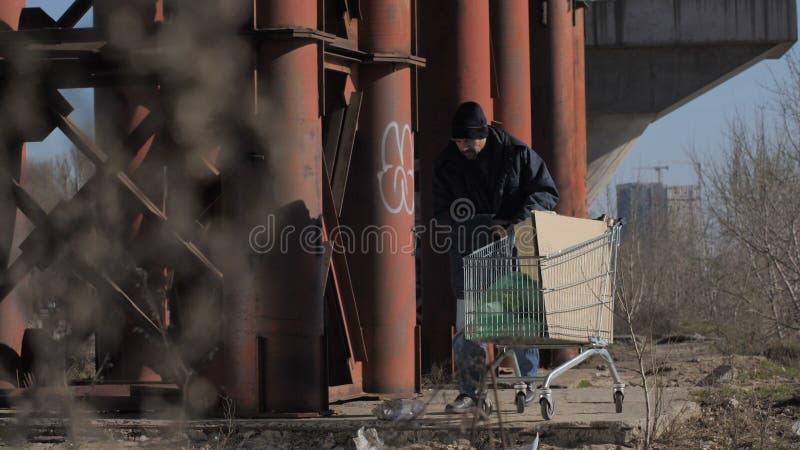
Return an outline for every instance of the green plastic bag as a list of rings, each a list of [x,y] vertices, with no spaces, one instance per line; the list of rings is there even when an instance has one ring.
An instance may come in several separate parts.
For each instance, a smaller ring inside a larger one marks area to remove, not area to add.
[[[543,331],[543,312],[540,284],[522,272],[512,272],[498,279],[482,294],[478,300],[476,311],[475,332],[476,339],[483,339],[487,340],[498,339],[530,338],[541,336]]]

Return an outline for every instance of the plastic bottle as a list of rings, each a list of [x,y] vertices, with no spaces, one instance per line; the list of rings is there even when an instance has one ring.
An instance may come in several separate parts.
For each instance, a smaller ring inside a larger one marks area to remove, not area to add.
[[[407,420],[420,417],[423,415],[425,408],[425,403],[417,399],[398,399],[394,400],[387,400],[375,407],[372,411],[377,418],[383,420],[390,420],[394,421]]]

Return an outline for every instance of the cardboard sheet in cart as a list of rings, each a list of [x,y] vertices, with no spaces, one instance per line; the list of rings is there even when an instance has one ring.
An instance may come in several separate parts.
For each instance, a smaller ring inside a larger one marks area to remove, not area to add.
[[[581,343],[586,343],[590,337],[597,336],[612,340],[613,294],[611,290],[611,281],[607,275],[610,263],[610,248],[606,245],[591,245],[563,256],[547,257],[603,235],[608,229],[606,221],[574,218],[547,212],[534,211],[531,218],[515,226],[516,244],[519,258],[546,257],[541,264],[521,265],[520,270],[535,280],[541,280],[548,335],[550,339]]]

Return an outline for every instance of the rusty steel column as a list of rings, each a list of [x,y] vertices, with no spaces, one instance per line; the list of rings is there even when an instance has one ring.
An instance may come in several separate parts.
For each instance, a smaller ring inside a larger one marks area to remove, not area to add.
[[[576,156],[575,65],[573,13],[573,0],[534,0],[532,14],[533,44],[533,146],[546,162],[559,190],[560,198],[556,211],[562,215],[574,216],[584,210],[585,196],[585,177],[574,173]]]
[[[21,214],[18,210],[11,194],[11,178],[16,178],[21,181],[26,159],[24,144],[20,146],[9,136],[0,136],[0,150],[5,153],[0,159],[3,163],[1,186],[8,191],[0,194],[0,262],[5,266],[9,265],[15,226],[21,222]],[[25,310],[20,299],[13,290],[0,304],[0,389],[16,387],[15,377],[19,374],[13,373],[18,362],[14,357],[20,355],[26,320]],[[13,30],[17,29],[21,11],[25,5],[25,0],[7,0],[0,3],[0,21]]]
[[[494,119],[501,124],[501,128],[529,145],[532,141],[531,96],[531,80],[529,0],[492,0],[492,33],[494,45],[494,55],[493,60],[496,66],[497,90],[494,107]]]
[[[573,51],[574,57],[573,61],[575,94],[574,93],[575,107],[574,150],[572,161],[571,177],[570,186],[571,190],[570,197],[572,205],[569,215],[582,218],[588,216],[588,207],[586,187],[587,161],[587,132],[585,66],[585,43],[584,8],[577,8],[575,12],[575,19],[573,31]],[[579,355],[579,349],[560,349],[553,352],[552,365],[559,365]]]
[[[412,126],[411,67],[403,63],[375,63],[359,66],[359,87],[364,93],[359,130],[359,147],[354,151],[347,203],[344,207],[346,224],[353,226],[359,243],[363,245],[351,259],[355,294],[363,327],[368,360],[364,364],[363,382],[365,391],[379,393],[409,393],[415,390],[415,345],[416,297],[414,247],[414,138]],[[410,2],[403,0],[368,0],[361,3],[363,18],[359,26],[359,43],[362,50],[375,53],[389,53],[400,58],[410,56],[412,23]]]
[[[440,23],[440,26],[454,27],[456,66],[451,68],[455,77],[457,89],[456,105],[466,101],[477,101],[483,108],[489,121],[493,120],[494,115],[491,94],[490,28],[489,13],[489,2],[485,0],[455,0],[455,15],[438,19],[447,21],[451,17],[455,17],[455,23]],[[452,115],[455,111],[455,106],[452,112],[439,112]]]
[[[420,161],[421,193],[424,224],[430,226],[433,218],[432,199],[432,184],[434,160],[450,139],[452,118],[459,104],[466,101],[477,101],[482,105],[488,119],[492,121],[493,111],[491,95],[491,82],[489,2],[485,0],[458,0],[450,2],[419,2],[421,54],[429,61],[420,80],[420,128],[417,157]],[[451,345],[451,328],[455,323],[455,299],[450,285],[449,262],[446,249],[441,248],[441,239],[434,236],[430,227],[422,243],[422,327],[423,371],[428,371],[434,363],[450,367]]]
[[[575,148],[572,174],[574,181],[574,217],[588,217],[588,204],[586,183],[587,167],[587,126],[585,46],[585,8],[579,7],[575,12],[575,23],[573,35],[575,86]]]
[[[0,22],[4,23],[13,30],[17,30],[21,11],[25,6],[25,0],[5,0],[0,3]]]
[[[233,162],[222,171],[227,216],[233,220],[235,246],[224,252],[235,261],[224,261],[225,283],[224,351],[227,364],[226,392],[235,400],[237,415],[251,416],[262,413],[317,412],[327,409],[327,382],[324,378],[324,307],[322,285],[322,255],[319,248],[322,207],[322,147],[319,102],[319,43],[311,38],[268,37],[256,43],[255,88],[246,105],[250,110],[249,136],[238,134]],[[257,0],[254,4],[256,28],[317,28],[317,0]],[[286,235],[286,244],[268,248],[256,245]]]
[[[560,198],[556,210],[559,214],[577,217],[585,217],[587,212],[586,195],[586,151],[585,84],[583,56],[583,20],[573,8],[576,3],[572,0],[534,0],[531,13],[533,74],[533,146],[545,160],[559,190]],[[577,355],[576,348],[553,351],[551,365],[557,365]]]

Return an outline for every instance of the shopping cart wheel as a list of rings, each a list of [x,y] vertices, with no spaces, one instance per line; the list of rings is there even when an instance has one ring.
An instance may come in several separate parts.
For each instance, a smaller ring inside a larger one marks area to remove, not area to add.
[[[519,413],[524,413],[526,396],[524,392],[520,392],[516,394],[516,398],[515,400],[518,414]]]
[[[547,398],[540,398],[540,402],[542,417],[546,420],[551,420],[554,415],[554,404],[552,400]]]
[[[613,396],[614,398],[615,408],[617,414],[622,413],[623,409],[624,393],[619,391],[615,391]]]

